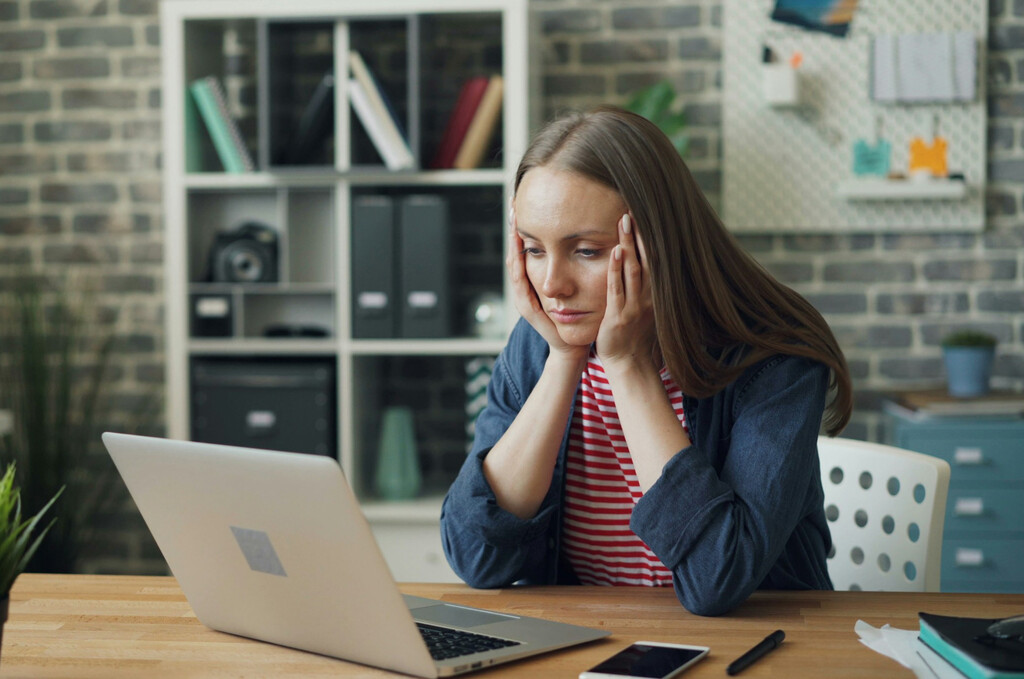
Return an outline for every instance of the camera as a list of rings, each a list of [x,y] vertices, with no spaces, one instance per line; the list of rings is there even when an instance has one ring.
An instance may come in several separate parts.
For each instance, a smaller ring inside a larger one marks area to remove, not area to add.
[[[269,226],[256,222],[247,222],[230,231],[218,233],[211,248],[209,262],[209,279],[214,282],[249,283],[278,281],[278,237],[276,231]]]

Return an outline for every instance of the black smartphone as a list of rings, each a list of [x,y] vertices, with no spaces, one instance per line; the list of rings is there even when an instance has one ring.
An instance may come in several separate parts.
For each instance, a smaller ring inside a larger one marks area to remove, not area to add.
[[[622,679],[626,678],[649,679],[668,679],[675,676],[705,657],[709,651],[709,647],[645,641],[635,643],[592,668],[580,674],[578,679]]]

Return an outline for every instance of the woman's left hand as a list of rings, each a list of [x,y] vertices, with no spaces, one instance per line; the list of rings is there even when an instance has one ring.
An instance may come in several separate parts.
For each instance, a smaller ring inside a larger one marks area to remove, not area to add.
[[[622,216],[618,226],[619,242],[610,258],[607,282],[607,302],[604,317],[600,326],[596,343],[597,353],[606,369],[613,364],[626,361],[651,363],[654,359],[655,332],[650,273],[643,244],[633,227],[632,215],[627,213]]]

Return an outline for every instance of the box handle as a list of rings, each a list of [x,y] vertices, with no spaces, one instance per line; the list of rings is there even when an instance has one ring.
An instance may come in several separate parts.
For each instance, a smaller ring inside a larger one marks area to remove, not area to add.
[[[984,502],[982,498],[978,497],[962,497],[956,499],[954,507],[954,515],[959,516],[980,516],[984,514]]]
[[[955,555],[955,564],[959,567],[980,567],[984,565],[985,560],[983,550],[972,548],[957,548]]]
[[[977,466],[986,463],[984,458],[981,447],[957,447],[954,451],[954,462],[959,465],[968,466]]]

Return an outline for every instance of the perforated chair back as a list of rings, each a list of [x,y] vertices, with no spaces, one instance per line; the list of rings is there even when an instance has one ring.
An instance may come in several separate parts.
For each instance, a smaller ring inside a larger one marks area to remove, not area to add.
[[[890,446],[839,438],[819,437],[818,446],[826,513],[833,541],[833,548],[828,561],[829,572],[836,590],[895,591],[939,591],[943,526],[950,474],[949,464],[942,459]]]

